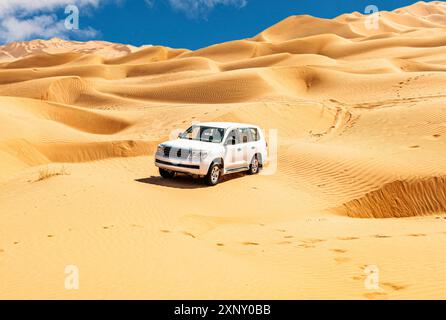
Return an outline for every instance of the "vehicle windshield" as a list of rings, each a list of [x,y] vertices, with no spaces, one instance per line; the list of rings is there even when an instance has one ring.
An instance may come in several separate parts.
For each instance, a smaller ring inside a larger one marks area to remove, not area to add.
[[[213,127],[196,125],[191,127],[179,136],[180,139],[194,140],[197,141],[215,143],[222,143],[226,129]]]

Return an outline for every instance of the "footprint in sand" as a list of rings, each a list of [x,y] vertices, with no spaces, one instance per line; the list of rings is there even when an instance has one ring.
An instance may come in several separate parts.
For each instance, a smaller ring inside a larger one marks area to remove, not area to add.
[[[221,247],[226,246],[222,243],[217,243],[215,244],[219,247]]]
[[[307,248],[316,248],[316,246],[307,244],[299,244],[298,247]]]
[[[189,232],[185,231],[181,232],[185,235],[195,239],[197,237],[195,235]]]
[[[260,245],[259,243],[255,242],[242,242],[242,245],[247,246],[256,246]]]
[[[309,244],[314,244],[323,242],[327,241],[324,239],[308,239],[304,240],[300,240],[304,243]]]
[[[160,230],[160,232],[167,234],[167,233],[171,233],[171,231],[169,230]]]
[[[411,149],[418,149],[421,147],[418,145],[413,145],[408,147]]]
[[[330,249],[330,251],[335,252],[333,253],[340,255],[334,258],[334,259],[337,263],[342,264],[340,263],[345,263],[351,261],[351,258],[345,257],[344,254],[347,253],[347,250],[343,249],[336,248],[334,249]]]
[[[351,258],[343,257],[336,257],[334,260],[338,263],[345,263],[351,261]]]
[[[395,284],[393,283],[385,282],[387,283],[382,283],[382,287],[383,286],[395,291],[399,291],[403,290],[407,288],[407,286]]]
[[[383,292],[372,292],[364,294],[364,297],[371,300],[380,300],[385,299],[387,298],[387,294]]]
[[[345,241],[357,240],[360,238],[357,237],[339,237],[335,239]]]
[[[306,240],[301,240],[299,241],[303,243],[301,244],[299,244],[298,247],[307,248],[316,248],[316,244],[319,243],[327,241],[323,239],[304,239]]]
[[[341,254],[344,253],[345,253],[348,251],[344,249],[340,249],[336,248],[334,249],[330,249],[330,251]]]
[[[277,243],[279,245],[288,245],[293,243],[289,241],[282,241]]]
[[[387,238],[391,238],[391,236],[385,235],[377,234],[372,236],[375,238],[379,238],[382,239]]]
[[[46,236],[49,238],[52,238],[56,236],[50,234]]]
[[[428,235],[421,233],[417,234],[407,234],[407,236],[412,237],[424,237]]]

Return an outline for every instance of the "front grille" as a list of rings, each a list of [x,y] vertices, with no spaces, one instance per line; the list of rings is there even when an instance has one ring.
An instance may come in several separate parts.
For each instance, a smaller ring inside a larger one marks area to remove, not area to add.
[[[170,158],[185,159],[183,160],[188,159],[189,155],[190,155],[190,151],[189,149],[185,149],[168,147],[164,147],[164,156]]]
[[[183,164],[173,163],[156,159],[156,163],[158,164],[165,165],[182,168],[185,168],[199,170],[200,168],[200,166],[199,165],[195,165]]]
[[[171,147],[164,147],[164,155],[165,157],[169,157],[171,149]]]

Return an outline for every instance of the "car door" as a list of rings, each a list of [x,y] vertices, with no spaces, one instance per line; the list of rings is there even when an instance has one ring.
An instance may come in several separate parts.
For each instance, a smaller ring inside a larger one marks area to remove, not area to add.
[[[254,130],[250,128],[243,128],[241,132],[242,140],[244,144],[245,152],[245,158],[247,166],[250,164],[252,159],[257,152],[258,152],[257,147],[257,140],[256,136],[252,130]]]
[[[225,148],[225,155],[224,159],[225,165],[226,170],[236,170],[241,168],[246,167],[246,162],[244,154],[245,149],[241,143],[240,130],[238,129],[231,130],[226,139],[224,144]]]

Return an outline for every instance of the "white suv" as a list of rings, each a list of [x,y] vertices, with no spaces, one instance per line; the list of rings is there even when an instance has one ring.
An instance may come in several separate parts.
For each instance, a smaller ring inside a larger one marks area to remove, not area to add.
[[[267,145],[262,131],[258,126],[236,123],[214,122],[194,125],[180,135],[177,140],[166,142],[159,145],[155,157],[155,163],[159,170],[161,176],[165,178],[173,178],[178,173],[184,173],[205,178],[206,184],[213,186],[217,185],[222,175],[238,172],[246,171],[250,174],[257,174],[267,159]]]

